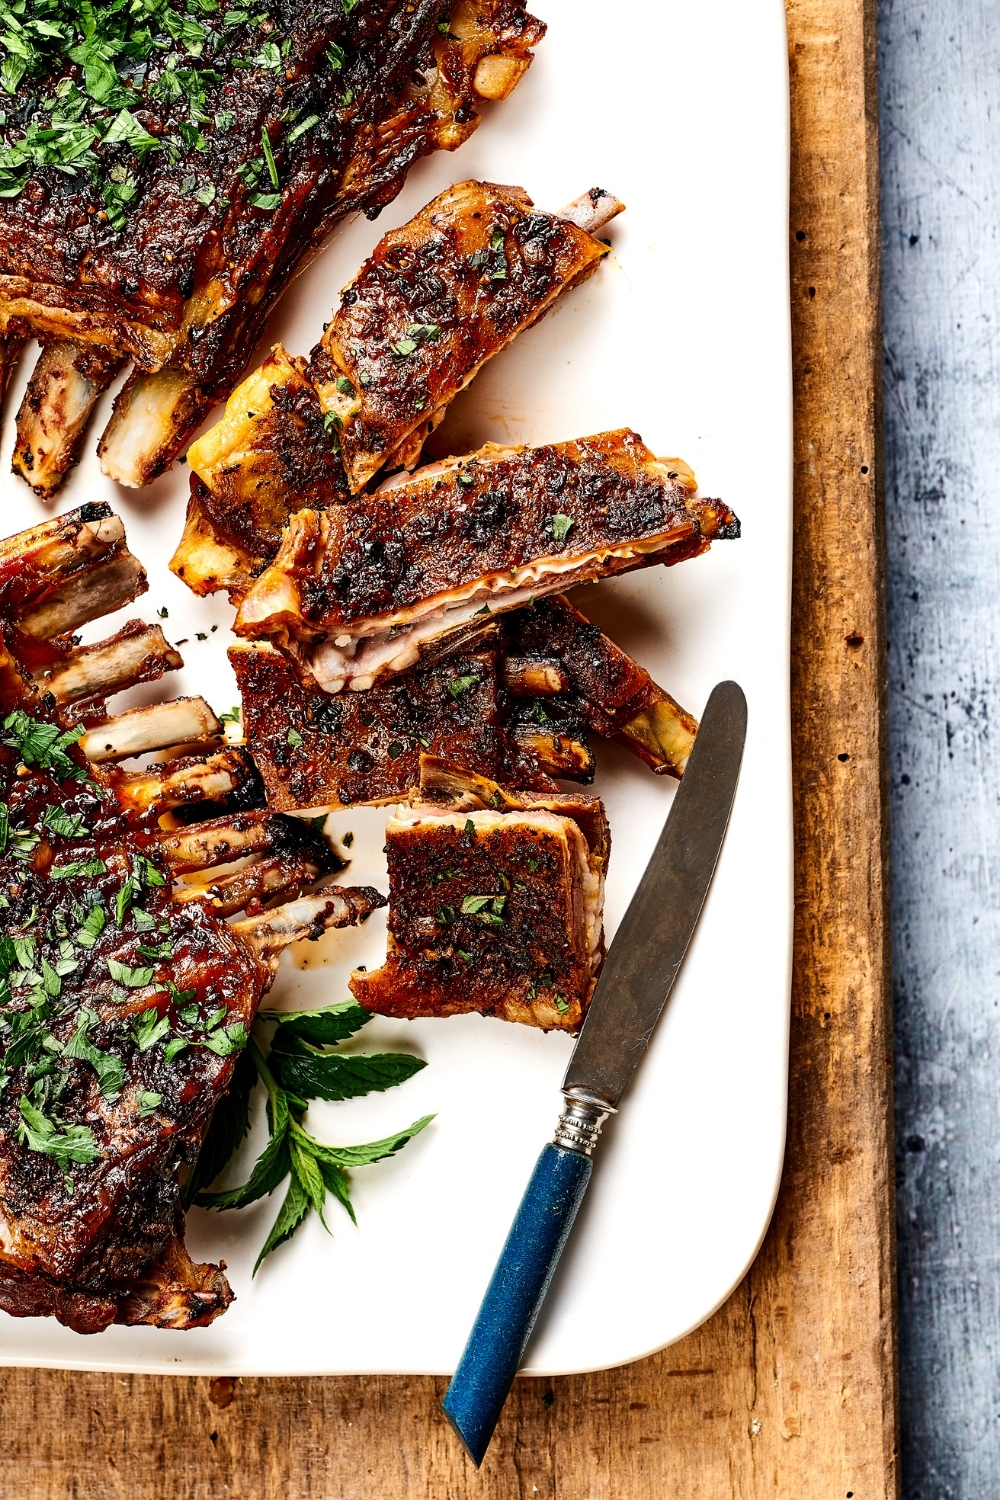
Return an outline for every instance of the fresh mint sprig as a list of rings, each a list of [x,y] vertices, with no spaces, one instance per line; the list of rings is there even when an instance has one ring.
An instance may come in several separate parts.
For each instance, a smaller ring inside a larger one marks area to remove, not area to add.
[[[334,1196],[355,1223],[348,1171],[393,1155],[433,1120],[432,1114],[381,1140],[353,1147],[328,1146],[315,1139],[302,1124],[309,1098],[342,1100],[393,1087],[426,1066],[423,1060],[404,1054],[345,1055],[326,1050],[353,1035],[372,1018],[369,1012],[352,1000],[318,1011],[287,1014],[265,1013],[263,1019],[280,1022],[269,1046],[259,1025],[237,1065],[230,1088],[217,1107],[206,1139],[185,1191],[185,1202],[220,1210],[241,1208],[270,1194],[289,1178],[286,1195],[254,1266],[254,1275],[271,1251],[290,1238],[313,1210],[327,1228],[324,1215],[327,1194]],[[249,1130],[251,1092],[260,1080],[267,1093],[268,1143],[243,1185],[215,1192],[203,1191],[220,1175]]]

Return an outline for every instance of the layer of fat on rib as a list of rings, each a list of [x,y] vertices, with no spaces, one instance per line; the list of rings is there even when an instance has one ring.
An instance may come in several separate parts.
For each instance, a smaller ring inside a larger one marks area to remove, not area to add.
[[[386,838],[422,826],[454,829],[463,833],[471,820],[477,836],[484,836],[499,829],[526,828],[560,838],[568,845],[570,867],[574,875],[573,927],[578,952],[586,953],[591,973],[596,971],[600,963],[603,926],[604,884],[603,872],[591,867],[588,846],[581,830],[572,818],[543,809],[449,813],[398,805],[386,820]]]
[[[423,645],[466,624],[486,607],[492,613],[509,611],[528,604],[533,598],[565,590],[593,578],[592,564],[595,559],[625,559],[651,554],[676,542],[679,533],[675,530],[623,546],[607,546],[570,559],[547,558],[516,569],[516,582],[509,572],[484,577],[420,603],[404,616],[388,617],[380,629],[371,630],[371,622],[360,622],[351,635],[345,633],[310,646],[292,646],[306,662],[321,689],[333,695],[346,687],[356,690],[369,690],[379,677],[404,671],[419,661]]]

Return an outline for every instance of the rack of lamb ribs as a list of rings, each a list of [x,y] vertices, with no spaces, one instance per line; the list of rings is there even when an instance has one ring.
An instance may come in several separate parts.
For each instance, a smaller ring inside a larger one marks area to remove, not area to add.
[[[315,885],[342,864],[308,824],[261,808],[260,783],[245,751],[220,743],[221,725],[203,699],[182,699],[109,717],[104,700],[128,684],[157,677],[181,664],[158,630],[135,622],[98,645],[80,647],[68,632],[129,602],[146,589],[145,574],[127,547],[121,522],[105,505],[88,505],[0,543],[0,897],[4,918],[0,954],[0,1308],[18,1316],[51,1315],[79,1332],[96,1332],[114,1322],[184,1329],[211,1323],[233,1300],[222,1266],[193,1264],[184,1247],[179,1172],[193,1162],[285,945],[363,920],[384,900],[372,889]],[[167,751],[167,758],[135,772],[118,762],[150,750]]]
[[[222,419],[193,443],[187,455],[193,475],[186,530],[171,567],[198,594],[225,588],[236,603],[256,575],[274,558],[291,515],[302,508],[326,509],[373,485],[381,474],[417,465],[426,438],[442,421],[452,400],[490,359],[547,312],[562,294],[594,273],[609,250],[596,233],[624,208],[612,194],[595,187],[555,215],[538,210],[522,188],[468,180],[445,190],[406,224],[384,236],[349,287],[308,360],[292,356],[281,346],[233,392]]]
[[[97,3],[83,8],[29,1],[2,20],[3,82],[10,100],[0,132],[0,390],[29,336],[44,344],[18,417],[14,466],[42,495],[52,493],[76,459],[93,404],[128,361],[135,363],[99,445],[105,472],[123,484],[143,486],[168,466],[213,403],[233,390],[278,296],[343,217],[360,210],[372,217],[397,194],[413,161],[437,149],[454,150],[477,127],[481,102],[506,98],[528,66],[545,28],[512,0],[359,0],[318,7],[309,0],[284,0],[261,11],[162,3]]]

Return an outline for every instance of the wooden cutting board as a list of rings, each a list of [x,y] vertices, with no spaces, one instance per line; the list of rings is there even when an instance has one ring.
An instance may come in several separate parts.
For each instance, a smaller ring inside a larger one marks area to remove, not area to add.
[[[787,1160],[777,1212],[759,1257],[740,1288],[702,1329],[648,1361],[588,1376],[518,1382],[481,1476],[461,1454],[439,1411],[443,1380],[409,1378],[218,1381],[13,1370],[1,1372],[0,1495],[15,1500],[219,1500],[664,1500],[886,1500],[897,1493],[891,1089],[885,860],[885,712],[879,433],[878,220],[874,0],[787,0],[792,98],[792,210],[790,243],[796,400],[796,526],[793,667],[797,874],[797,913]]]

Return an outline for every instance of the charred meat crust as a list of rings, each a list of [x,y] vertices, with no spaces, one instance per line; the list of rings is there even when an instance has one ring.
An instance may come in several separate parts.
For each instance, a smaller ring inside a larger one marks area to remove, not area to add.
[[[356,493],[392,458],[409,436],[470,381],[482,364],[547,309],[558,295],[593,272],[608,249],[583,230],[554,215],[537,210],[523,189],[469,180],[444,191],[404,226],[386,235],[345,292],[337,312],[311,358],[308,373],[325,411],[336,411],[342,423],[340,446],[349,486]]]
[[[721,502],[694,499],[684,475],[665,470],[635,433],[625,430],[534,449],[498,449],[494,445],[334,509],[322,516],[306,511],[294,517],[276,562],[257,580],[239,609],[235,629],[241,635],[318,640],[341,633],[358,638],[420,618],[461,589],[498,599],[522,587],[554,590],[563,571],[576,583],[656,562],[670,562],[705,551],[713,537],[738,535],[738,522]],[[532,565],[545,571],[545,577],[517,580]]]
[[[350,989],[364,1006],[379,1013],[402,1016],[445,1015],[474,1011],[549,1029],[574,1030],[580,1025],[596,981],[604,948],[583,915],[588,900],[595,909],[598,933],[607,847],[606,828],[599,852],[590,846],[573,816],[573,799],[563,796],[551,807],[542,795],[516,811],[509,797],[505,812],[454,814],[419,805],[408,818],[389,819],[386,848],[390,877],[389,946],[385,967],[371,974],[354,972]]]
[[[190,534],[206,529],[239,556],[239,571],[227,573],[225,583],[234,598],[275,554],[290,514],[302,508],[324,509],[363,487],[381,469],[415,464],[427,433],[442,419],[449,403],[491,356],[544,313],[560,293],[591,275],[608,249],[602,242],[560,216],[538,211],[521,188],[468,180],[442,192],[406,224],[385,236],[349,287],[308,364],[277,345],[268,360],[232,393],[223,419],[193,444],[188,455],[193,470]],[[186,549],[182,544],[175,567],[183,577]],[[197,589],[201,580],[188,561],[189,582]]]
[[[66,725],[9,648],[50,648],[5,625],[0,632],[0,894],[4,931],[0,948],[0,1307],[17,1316],[51,1314],[80,1332],[95,1332],[116,1321],[182,1329],[210,1323],[233,1299],[221,1266],[196,1266],[183,1248],[178,1173],[196,1157],[215,1104],[229,1085],[233,1066],[286,942],[361,920],[383,900],[375,890],[338,888],[268,911],[246,897],[284,895],[341,866],[326,842],[305,823],[265,813],[237,812],[174,834],[160,827],[157,797],[128,796],[138,777],[89,765],[69,734],[51,746]],[[124,545],[106,508],[96,506],[10,539],[0,547],[0,562],[12,570],[19,551],[37,572],[73,576],[77,549]],[[233,926],[220,919],[235,908],[232,889],[174,892],[172,875],[218,863],[239,851],[267,856],[243,875],[245,920]],[[238,798],[252,779],[236,752],[220,751],[204,769]],[[193,768],[184,760],[159,769],[165,783],[179,776],[178,791]]]
[[[494,780],[503,774],[495,650],[463,652],[380,685],[365,694],[331,696],[301,680],[291,659],[271,648],[235,647],[229,652],[242,698],[245,731],[266,787],[269,806],[277,810],[395,801],[419,781],[419,758],[423,751],[450,755]]]

